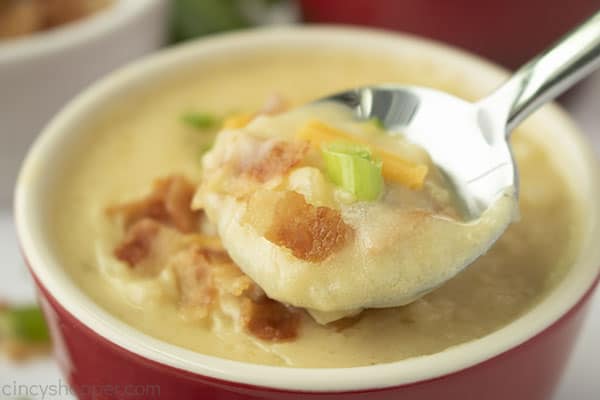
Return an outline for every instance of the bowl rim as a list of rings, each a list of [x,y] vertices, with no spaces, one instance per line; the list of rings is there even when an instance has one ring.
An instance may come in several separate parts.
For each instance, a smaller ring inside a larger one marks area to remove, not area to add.
[[[358,48],[362,46],[398,51],[414,51],[458,67],[467,74],[472,70],[489,91],[507,76],[504,70],[465,52],[435,42],[406,35],[359,28],[320,26],[266,28],[226,34],[178,46],[158,53],[121,69],[98,82],[71,101],[48,125],[29,151],[19,176],[15,194],[15,215],[17,231],[23,253],[38,281],[72,316],[110,342],[128,351],[155,362],[206,377],[249,385],[284,390],[345,392],[387,388],[431,380],[474,366],[516,347],[542,332],[573,308],[594,283],[600,269],[600,246],[594,246],[591,239],[600,233],[600,205],[591,201],[600,195],[600,182],[597,163],[592,151],[568,116],[555,105],[546,106],[533,117],[564,138],[565,153],[574,152],[571,157],[584,183],[581,201],[588,213],[580,257],[565,278],[536,306],[504,327],[481,338],[449,348],[437,353],[379,365],[345,368],[296,368],[269,366],[229,360],[197,353],[148,336],[114,317],[86,296],[60,267],[49,246],[42,228],[44,222],[43,201],[45,191],[51,190],[42,178],[53,158],[75,133],[74,126],[118,94],[137,90],[162,73],[195,63],[203,57],[228,54],[261,46],[265,48],[313,45]]]
[[[114,3],[92,15],[83,18],[45,31],[37,32],[21,37],[0,40],[0,65],[27,61],[54,53],[59,53],[68,49],[81,47],[87,43],[92,42],[125,26],[146,10],[165,1],[163,0],[113,0]]]

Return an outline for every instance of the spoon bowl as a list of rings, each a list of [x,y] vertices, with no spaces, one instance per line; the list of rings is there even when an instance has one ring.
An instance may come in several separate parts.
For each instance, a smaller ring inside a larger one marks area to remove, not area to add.
[[[455,197],[454,201],[465,222],[477,221],[503,194],[518,197],[518,174],[508,141],[509,134],[520,122],[542,105],[556,97],[600,65],[600,10],[587,21],[521,68],[505,83],[489,96],[473,104],[447,93],[428,88],[387,84],[356,88],[328,96],[316,101],[333,103],[347,109],[352,117],[358,120],[377,119],[390,135],[401,135],[405,139],[422,147],[445,178]],[[483,238],[474,255],[465,260],[463,265],[453,266],[451,273],[435,274],[405,289],[401,299],[397,299],[397,305],[409,303],[438,287],[468,266],[492,245],[509,225],[513,216],[504,212],[504,219],[498,222],[498,228],[494,235]]]

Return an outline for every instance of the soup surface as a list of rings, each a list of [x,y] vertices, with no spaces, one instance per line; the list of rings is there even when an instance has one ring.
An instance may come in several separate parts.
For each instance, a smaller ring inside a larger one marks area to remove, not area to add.
[[[220,251],[209,226],[202,226],[202,235],[181,234],[189,230],[184,219],[170,218],[169,226],[153,227],[145,221],[139,230],[152,229],[161,238],[178,237],[168,249],[179,256],[158,271],[153,264],[141,261],[143,268],[133,267],[138,261],[137,256],[118,257],[118,249],[131,231],[124,230],[133,205],[162,193],[187,202],[187,187],[202,180],[201,159],[217,128],[210,123],[200,130],[182,123],[181,115],[193,111],[219,117],[259,110],[266,99],[277,93],[294,106],[348,87],[381,82],[411,83],[436,87],[472,100],[477,94],[466,76],[418,59],[349,52],[305,50],[268,52],[210,61],[161,82],[135,98],[125,99],[82,129],[86,131],[76,150],[65,155],[68,166],[51,202],[54,212],[52,225],[55,249],[73,279],[89,297],[115,316],[147,334],[201,353],[248,362],[299,367],[344,367],[382,363],[438,352],[448,347],[487,335],[522,315],[544,297],[561,280],[577,249],[580,219],[560,169],[567,167],[556,162],[526,129],[513,135],[513,147],[521,175],[520,216],[488,253],[443,286],[408,306],[369,310],[329,325],[318,324],[308,313],[266,300],[263,294],[245,294],[253,285]],[[198,296],[198,286],[187,292],[191,279],[178,263],[186,259],[189,242],[219,269],[210,278],[223,284],[208,297]],[[253,326],[253,310],[279,311],[275,333]],[[159,265],[164,255],[159,251],[152,255]],[[213,307],[208,299],[218,299],[218,307]],[[295,328],[293,334],[285,334],[288,326]]]

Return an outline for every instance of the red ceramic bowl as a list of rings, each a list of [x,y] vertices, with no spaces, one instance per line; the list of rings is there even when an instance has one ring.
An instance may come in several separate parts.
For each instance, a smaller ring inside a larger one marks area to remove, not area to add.
[[[467,0],[455,1],[433,0],[301,0],[302,11],[305,19],[311,22],[365,25],[401,31],[420,35],[455,45],[497,61],[509,67],[516,68],[547,47],[570,29],[600,9],[600,0],[572,0],[567,3],[562,0]]]
[[[210,59],[226,59],[232,55],[251,54],[258,49],[299,48],[345,48],[396,55],[406,60],[419,59],[441,66],[452,76],[463,81],[465,90],[477,95],[488,93],[506,77],[502,70],[479,59],[441,45],[404,36],[361,30],[330,28],[282,28],[238,33],[197,42],[163,52],[115,73],[86,91],[67,106],[48,126],[30,151],[22,170],[16,191],[16,220],[23,251],[37,284],[40,300],[52,331],[57,361],[71,385],[81,398],[151,398],[172,399],[196,398],[219,399],[438,399],[522,399],[526,400],[547,399],[557,382],[581,325],[590,295],[598,276],[600,261],[600,248],[591,241],[600,234],[600,192],[598,168],[590,150],[564,112],[555,106],[547,106],[527,122],[551,148],[560,148],[560,161],[577,197],[578,207],[585,215],[585,239],[568,275],[541,303],[505,327],[489,335],[435,354],[387,364],[352,368],[306,369],[266,366],[227,360],[195,353],[148,336],[125,324],[92,302],[66,274],[54,249],[49,218],[52,212],[45,200],[58,183],[62,168],[73,168],[61,156],[88,133],[84,128],[87,122],[102,117],[104,111],[124,96],[156,84],[163,76],[170,76]]]

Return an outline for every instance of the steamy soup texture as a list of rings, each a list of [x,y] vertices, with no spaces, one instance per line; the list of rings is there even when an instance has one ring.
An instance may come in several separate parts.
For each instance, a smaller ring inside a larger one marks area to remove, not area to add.
[[[266,283],[264,288],[239,268],[221,239],[213,218],[219,211],[218,201],[206,210],[207,198],[198,200],[199,187],[220,171],[203,170],[203,156],[224,146],[221,128],[242,129],[281,111],[344,88],[380,82],[410,83],[436,87],[470,99],[477,93],[465,75],[420,60],[385,57],[364,52],[330,52],[315,50],[279,50],[204,62],[189,71],[167,78],[134,98],[125,99],[82,129],[86,131],[74,152],[65,155],[68,165],[52,199],[54,246],[71,277],[98,304],[117,317],[149,335],[204,354],[257,363],[298,367],[345,367],[389,362],[431,353],[490,334],[523,314],[547,294],[562,277],[576,250],[580,218],[560,169],[567,168],[550,155],[525,128],[514,135],[513,146],[521,177],[520,216],[484,256],[441,287],[407,306],[365,309],[333,316],[314,313],[300,304],[290,304],[273,297]],[[292,210],[317,221],[334,221],[341,234],[324,238],[334,247],[346,234],[335,214],[311,202],[299,183],[286,195]],[[253,204],[257,210],[268,209],[270,199],[258,197]],[[451,209],[440,207],[437,212],[456,219]],[[434,252],[448,237],[429,243]],[[293,172],[308,167],[291,163]],[[244,243],[238,243],[236,253],[243,253]],[[315,176],[312,170],[303,170],[304,175]],[[260,218],[247,217],[260,225]]]

